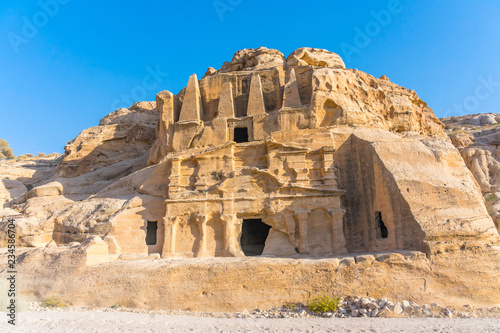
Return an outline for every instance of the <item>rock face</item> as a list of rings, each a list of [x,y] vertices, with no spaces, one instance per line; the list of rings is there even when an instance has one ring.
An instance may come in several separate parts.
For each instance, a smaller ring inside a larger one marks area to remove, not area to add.
[[[120,109],[110,114],[101,120],[99,126],[90,128],[85,130],[65,147],[65,157],[57,168],[56,173],[58,177],[67,178],[73,178],[122,161],[139,158],[147,152],[155,139],[155,127],[158,119],[155,102],[141,102],[135,104],[129,109]]]
[[[340,56],[336,54],[323,49],[305,48],[300,48],[292,53],[287,59],[287,66],[311,66],[324,67],[345,69],[345,65],[343,61]]]
[[[453,143],[459,150],[467,166],[471,171],[480,187],[482,192],[485,197],[489,213],[493,218],[499,231],[500,229],[500,147],[500,127],[498,124],[500,121],[500,114],[476,114],[464,116],[444,118],[443,121],[446,125],[447,131]]]
[[[65,155],[51,158],[35,158],[26,160],[2,161],[0,167],[0,216],[4,222],[0,224],[0,230],[4,230],[8,218],[15,215],[19,225],[18,232],[19,239],[18,246],[43,246],[54,239],[58,241],[57,222],[66,211],[75,207],[83,207],[84,211],[96,208],[82,201],[131,173],[146,166],[150,148],[155,139],[155,128],[158,121],[158,114],[155,102],[138,102],[128,109],[120,109],[103,118],[98,126],[85,130],[67,146]],[[69,228],[69,232],[75,234],[79,231],[87,231],[84,225],[92,225],[96,222],[87,220],[74,228]],[[113,205],[123,201],[117,194],[107,200]],[[97,200],[97,211],[102,210],[104,200]],[[0,244],[6,244],[6,233],[1,233]],[[73,237],[83,242],[89,235],[88,232],[83,239],[77,236]],[[80,210],[81,217],[89,215]],[[105,215],[106,221],[111,216]]]
[[[379,79],[356,70],[347,69],[338,55],[325,50],[301,48],[286,58],[279,51],[261,48],[240,51],[219,70],[209,69],[203,78],[190,77],[186,88],[176,95],[167,91],[158,93],[156,103],[137,103],[129,109],[120,109],[102,119],[100,125],[84,131],[70,143],[53,177],[28,190],[11,181],[4,200],[19,214],[20,245],[51,247],[27,252],[22,265],[27,271],[50,257],[50,267],[61,267],[63,281],[44,286],[44,291],[59,290],[65,296],[95,302],[98,293],[94,291],[78,296],[63,284],[69,277],[78,284],[93,285],[97,276],[104,289],[114,287],[106,296],[106,301],[119,297],[116,284],[125,283],[138,287],[144,270],[149,271],[144,296],[175,300],[152,302],[148,305],[172,308],[200,304],[199,309],[225,309],[229,307],[270,306],[276,302],[292,301],[325,288],[332,292],[353,293],[346,281],[367,279],[357,285],[363,293],[385,292],[406,298],[413,293],[425,300],[439,292],[440,299],[475,299],[488,304],[500,301],[499,287],[488,282],[498,278],[499,256],[499,235],[485,205],[476,181],[430,108],[414,92],[390,82],[386,76]],[[269,264],[264,257],[254,264],[242,259],[222,260],[208,280],[204,277],[215,257],[261,256],[285,257]],[[135,270],[125,259],[161,259],[159,267],[147,266]],[[161,284],[168,269],[171,289],[159,291],[147,288]],[[178,271],[171,270],[172,257],[206,259],[185,259]],[[260,296],[240,302],[229,301],[256,290]],[[209,281],[234,281],[233,292]],[[266,292],[274,278],[282,296]],[[117,282],[109,274],[127,272],[126,282]],[[245,277],[262,270],[262,280],[251,282]],[[321,263],[303,262],[303,258],[330,258]],[[36,281],[26,279],[25,291],[36,288]],[[309,282],[302,286],[293,276],[305,277]],[[42,277],[51,273],[45,269],[37,270]],[[141,304],[145,300],[125,294]],[[24,193],[15,203],[11,197]],[[222,276],[232,271],[230,278]]]

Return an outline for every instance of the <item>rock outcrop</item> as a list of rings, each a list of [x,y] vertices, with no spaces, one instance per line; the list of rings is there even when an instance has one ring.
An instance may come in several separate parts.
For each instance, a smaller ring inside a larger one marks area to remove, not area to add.
[[[500,230],[500,129],[500,114],[493,114],[479,114],[456,117],[451,117],[442,119],[446,125],[447,131],[453,143],[459,150],[467,166],[471,171],[480,187],[485,198],[488,210],[495,222],[498,229]]]
[[[498,279],[500,259],[499,234],[488,212],[476,181],[431,109],[413,91],[362,72],[346,68],[339,56],[325,50],[301,48],[286,58],[279,51],[262,48],[240,51],[218,71],[211,67],[200,81],[194,73],[181,93],[159,92],[155,102],[136,103],[129,109],[120,109],[102,119],[100,125],[84,131],[66,147],[66,153],[52,177],[28,189],[23,181],[4,183],[2,201],[18,214],[14,217],[19,227],[19,246],[49,247],[25,252],[20,267],[27,271],[37,267],[38,276],[52,279],[25,279],[25,292],[40,295],[54,291],[80,302],[111,302],[123,297],[137,306],[190,307],[202,310],[270,306],[320,292],[352,293],[355,288],[374,297],[386,296],[451,299],[489,304],[499,303],[500,287],[489,282]],[[82,293],[74,292],[75,285],[97,286]],[[263,256],[255,260],[213,258]],[[474,138],[453,139],[468,147]],[[152,260],[134,267],[132,259]],[[120,295],[118,285],[133,286]],[[58,267],[59,276],[54,280],[51,267]],[[44,293],[33,292],[42,283]],[[258,295],[251,299],[242,297],[249,293]],[[170,287],[162,288],[166,279]]]
[[[65,154],[64,158],[57,168],[56,173],[57,177],[66,178],[74,178],[123,161],[138,159],[148,152],[156,138],[155,129],[158,118],[158,113],[154,102],[135,103],[130,109],[119,109],[105,117],[101,120],[99,126],[90,128],[85,130],[65,147]]]
[[[120,179],[146,166],[150,148],[156,137],[155,130],[158,120],[158,114],[155,102],[139,102],[127,109],[118,109],[102,119],[99,126],[86,129],[66,146],[64,156],[7,161],[2,161],[0,165],[0,217],[5,222],[0,225],[0,231],[6,226],[6,220],[15,215],[18,222],[19,246],[43,246],[58,237],[54,232],[58,216],[62,215],[74,205],[79,206],[81,201],[90,197]],[[7,236],[3,232],[0,236],[0,244],[6,244]],[[112,202],[120,202],[120,198],[110,198]],[[91,209],[92,205],[84,204],[85,209]],[[83,230],[83,224],[75,230]],[[83,239],[77,238],[82,241],[90,235],[86,234]],[[91,220],[85,224],[92,224]],[[98,206],[103,206],[101,201]],[[87,215],[77,212],[83,216]]]

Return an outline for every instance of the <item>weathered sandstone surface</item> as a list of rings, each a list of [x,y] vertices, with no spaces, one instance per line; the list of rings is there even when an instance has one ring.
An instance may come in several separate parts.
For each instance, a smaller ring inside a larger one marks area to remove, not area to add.
[[[85,130],[65,147],[65,157],[56,170],[57,176],[63,178],[73,178],[125,160],[131,160],[139,158],[147,152],[155,139],[155,128],[158,118],[155,102],[141,102],[135,104],[129,109],[119,109],[105,117],[101,120],[99,126],[90,128]]]
[[[467,166],[471,171],[480,187],[482,192],[486,199],[487,207],[490,214],[495,222],[498,229],[500,230],[500,139],[500,114],[493,114],[479,114],[456,117],[452,117],[441,119],[446,125],[447,131],[454,145],[460,152]]]
[[[280,51],[262,48],[239,51],[218,70],[210,68],[201,80],[192,74],[186,87],[176,95],[168,91],[158,92],[156,102],[138,102],[128,109],[119,109],[101,120],[100,125],[86,130],[67,145],[65,155],[51,176],[39,180],[29,190],[24,179],[6,178],[2,198],[5,212],[0,230],[5,231],[8,218],[14,218],[18,227],[18,246],[36,247],[18,257],[25,296],[42,298],[54,293],[79,304],[121,304],[140,307],[185,308],[200,310],[233,310],[256,307],[269,308],[287,302],[303,301],[319,293],[358,294],[424,301],[499,304],[500,286],[492,282],[500,278],[499,235],[485,205],[478,183],[429,106],[412,91],[393,83],[385,76],[379,79],[357,70],[347,69],[339,56],[325,50],[301,48],[286,58]],[[2,235],[0,244],[7,245],[7,239]]]
[[[64,213],[68,208],[79,203],[120,179],[146,166],[150,148],[155,138],[155,129],[159,118],[155,102],[138,102],[128,109],[120,109],[103,118],[99,126],[86,129],[75,139],[66,146],[64,156],[17,161],[2,161],[0,165],[0,217],[5,221],[0,226],[0,244],[6,245],[5,220],[15,215],[18,226],[18,246],[44,246],[54,239],[55,218]],[[103,201],[96,206],[103,207]],[[90,209],[90,205],[85,205],[86,209]],[[119,199],[113,198],[113,202]]]

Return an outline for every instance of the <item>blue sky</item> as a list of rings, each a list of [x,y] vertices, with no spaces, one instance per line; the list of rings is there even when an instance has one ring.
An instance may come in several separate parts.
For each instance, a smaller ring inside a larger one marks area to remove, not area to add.
[[[500,2],[496,0],[458,1],[405,0],[365,1],[317,1],[310,3],[292,0],[284,1],[239,0],[175,1],[144,0],[140,1],[46,0],[38,1],[2,0],[0,16],[0,137],[8,140],[15,154],[63,152],[64,145],[86,128],[97,125],[100,118],[119,107],[126,107],[132,96],[154,101],[157,91],[168,90],[176,93],[186,85],[189,75],[195,73],[201,78],[208,67],[220,68],[238,49],[264,47],[279,49],[287,56],[296,49],[304,46],[322,48],[341,54],[348,68],[356,68],[378,77],[385,74],[394,82],[416,91],[433,109],[438,117],[483,112],[500,112]]]

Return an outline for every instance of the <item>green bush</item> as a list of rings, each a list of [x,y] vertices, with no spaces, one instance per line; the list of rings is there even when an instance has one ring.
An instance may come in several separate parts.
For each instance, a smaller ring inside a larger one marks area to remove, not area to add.
[[[52,296],[42,301],[41,305],[45,307],[53,308],[57,308],[64,307],[67,305],[65,303],[56,297],[54,296]]]
[[[332,312],[338,309],[338,307],[340,303],[340,299],[326,295],[322,295],[324,296],[318,296],[312,299],[307,305],[308,309],[313,312],[321,313],[326,312]]]

